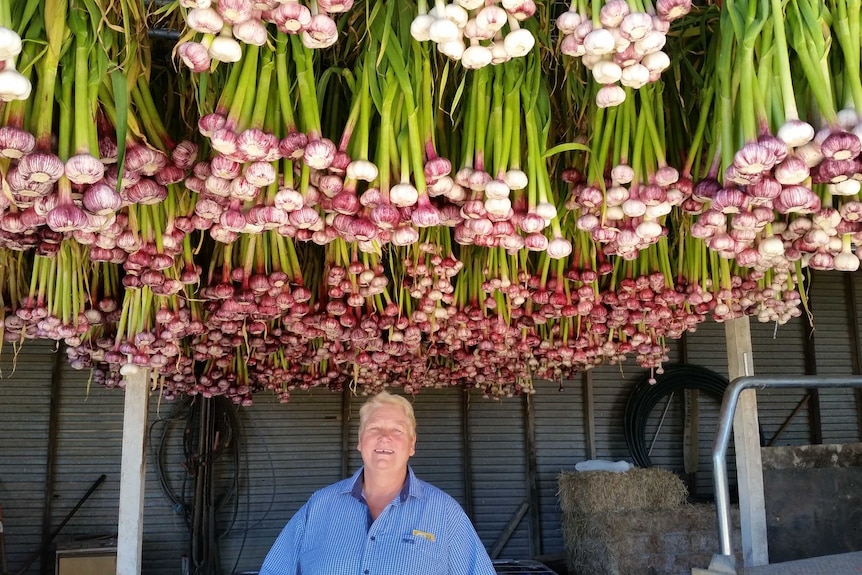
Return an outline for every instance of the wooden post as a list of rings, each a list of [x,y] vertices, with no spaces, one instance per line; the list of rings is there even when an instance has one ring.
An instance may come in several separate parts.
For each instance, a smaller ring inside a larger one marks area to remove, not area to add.
[[[737,406],[733,423],[737,471],[744,566],[749,567],[769,564],[768,555],[760,437],[758,421],[756,392],[752,389],[742,391]],[[731,381],[742,376],[754,375],[749,316],[743,317],[725,322],[726,343],[729,377]]]
[[[58,429],[58,417],[60,401],[61,378],[62,366],[66,359],[63,347],[56,352],[52,375],[47,445],[46,477],[45,494],[43,502],[42,535],[41,541],[42,549],[40,557],[40,575],[48,575],[54,572],[53,560],[51,556],[52,508],[55,489],[57,439]]]
[[[856,375],[862,375],[862,357],[860,357],[860,341],[858,323],[858,304],[856,296],[854,280],[855,274],[848,273],[844,275],[845,300],[847,303],[847,310],[849,333],[849,341],[853,374]],[[857,418],[857,425],[861,440],[862,438],[862,389],[858,388],[854,390]]]
[[[350,421],[352,397],[352,392],[349,386],[345,386],[342,393],[342,403],[341,426],[342,437],[341,440],[342,455],[341,460],[341,477],[345,478],[349,476],[350,472],[349,468],[351,447],[350,428]]]
[[[472,466],[471,434],[470,431],[470,397],[471,392],[470,388],[466,387],[462,391],[461,402],[462,446],[464,489],[464,510],[468,517],[473,521],[473,509],[472,478],[471,474]]]
[[[594,400],[592,370],[586,370],[582,372],[582,382],[583,392],[585,429],[587,445],[588,459],[592,460],[597,459],[597,454],[595,428],[595,423]]]
[[[538,556],[543,553],[542,546],[541,502],[538,473],[536,436],[535,425],[535,408],[532,394],[526,393],[523,397],[526,457],[527,457],[527,496],[529,504],[529,541],[530,553],[532,557]]]
[[[822,423],[819,396],[819,389],[810,387],[807,391],[808,403],[808,415],[810,440],[812,444],[822,444]],[[803,351],[805,375],[817,375],[817,369],[814,328],[810,320],[807,315],[803,315],[801,323],[803,331]],[[813,282],[813,276],[809,287],[809,293]]]
[[[142,370],[137,373],[125,376],[125,402],[123,432],[117,552],[117,575],[140,575],[142,564],[142,545],[146,463],[146,437],[150,372],[146,370]]]

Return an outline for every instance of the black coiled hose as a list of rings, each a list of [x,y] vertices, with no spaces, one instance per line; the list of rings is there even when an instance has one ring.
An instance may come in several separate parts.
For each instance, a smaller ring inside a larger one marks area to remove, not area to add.
[[[626,404],[624,418],[624,433],[626,444],[636,465],[643,468],[652,466],[645,438],[646,424],[651,412],[662,399],[675,392],[687,389],[695,389],[703,391],[717,398],[720,403],[729,381],[723,376],[704,367],[687,364],[666,364],[662,374],[655,374],[655,383],[650,385],[650,380],[653,376],[653,371],[647,371],[638,381],[635,388],[629,396]]]

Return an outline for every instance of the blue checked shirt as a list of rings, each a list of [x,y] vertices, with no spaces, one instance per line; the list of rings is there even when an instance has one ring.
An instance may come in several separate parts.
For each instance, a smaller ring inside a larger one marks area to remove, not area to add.
[[[352,476],[318,491],[299,509],[280,534],[261,567],[260,575],[495,575],[495,570],[479,538],[466,515],[456,501],[441,490],[417,478],[409,467],[408,478],[399,496],[394,499],[373,522],[362,492],[362,468]]]

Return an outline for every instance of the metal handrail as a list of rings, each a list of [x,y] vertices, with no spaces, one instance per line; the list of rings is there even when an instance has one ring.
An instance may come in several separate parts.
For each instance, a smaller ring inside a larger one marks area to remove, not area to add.
[[[744,376],[733,380],[728,386],[724,394],[719,416],[719,424],[712,451],[713,474],[720,549],[722,555],[733,556],[731,537],[731,519],[726,461],[726,454],[729,443],[736,406],[742,391],[753,388],[827,388],[862,387],[862,376],[800,376],[794,377],[772,376]]]

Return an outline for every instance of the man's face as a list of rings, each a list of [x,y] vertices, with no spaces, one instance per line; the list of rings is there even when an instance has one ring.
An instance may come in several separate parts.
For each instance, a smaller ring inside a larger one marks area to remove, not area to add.
[[[405,471],[409,457],[415,453],[416,438],[410,427],[409,420],[401,407],[390,405],[383,405],[373,410],[369,415],[365,426],[360,434],[357,448],[360,452],[365,466],[372,469],[382,471],[386,470]]]

